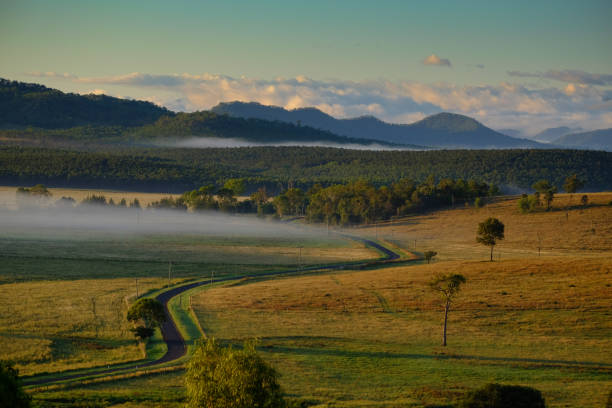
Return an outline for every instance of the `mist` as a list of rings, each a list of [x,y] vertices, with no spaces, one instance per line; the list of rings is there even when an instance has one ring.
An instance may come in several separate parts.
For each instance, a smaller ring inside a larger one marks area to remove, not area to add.
[[[260,219],[253,215],[229,214],[218,211],[202,211],[194,212],[166,209],[141,209],[112,206],[81,204],[74,206],[58,206],[55,199],[47,199],[46,203],[32,197],[25,200],[19,200],[19,208],[0,207],[0,235],[31,234],[46,238],[74,233],[95,238],[96,233],[104,236],[116,234],[122,235],[181,234],[233,237],[270,238],[311,238],[327,236],[327,232],[323,228],[298,224],[292,224],[279,221]]]
[[[338,148],[352,150],[369,150],[378,151],[409,150],[413,151],[420,150],[402,146],[391,146],[377,143],[363,144],[347,143],[347,144],[323,142],[324,141],[311,141],[307,142],[295,141],[263,143],[259,142],[253,142],[242,139],[206,137],[192,137],[185,139],[159,139],[154,142],[157,146],[163,147],[186,148],[223,148],[246,147],[270,147],[274,146],[293,147],[321,147]]]

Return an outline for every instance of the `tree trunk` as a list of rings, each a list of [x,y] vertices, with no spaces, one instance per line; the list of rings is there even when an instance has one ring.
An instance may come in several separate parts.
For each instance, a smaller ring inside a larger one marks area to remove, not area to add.
[[[492,262],[493,260],[493,253],[494,245],[491,245],[490,261]]]
[[[450,306],[450,300],[447,300],[445,307],[444,327],[443,328],[443,346],[446,346],[447,344],[447,323],[448,313]]]

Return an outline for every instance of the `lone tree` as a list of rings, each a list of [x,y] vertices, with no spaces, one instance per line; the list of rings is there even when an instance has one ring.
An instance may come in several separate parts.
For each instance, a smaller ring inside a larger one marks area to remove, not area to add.
[[[486,220],[478,225],[478,235],[476,239],[477,242],[491,247],[491,251],[490,260],[493,261],[493,250],[498,240],[504,240],[504,224],[496,218],[491,217]]]
[[[546,209],[548,210],[550,209],[550,205],[554,198],[554,195],[557,191],[557,187],[550,184],[550,182],[546,180],[540,180],[532,185],[532,188],[543,197],[547,205]]]
[[[525,408],[545,408],[545,401],[539,390],[529,387],[513,385],[504,385],[491,383],[477,390],[470,392],[462,402],[460,408],[514,408],[518,407]]]
[[[584,182],[578,178],[576,174],[575,174],[566,178],[564,183],[563,188],[565,192],[570,194],[570,202],[571,200],[571,195],[575,193],[584,186]]]
[[[254,342],[246,342],[242,350],[235,350],[231,348],[221,348],[213,338],[199,344],[188,364],[185,379],[187,395],[187,408],[214,407],[253,408],[279,408],[287,406],[282,396],[282,391],[277,381],[278,373],[257,354]]]
[[[0,407],[24,408],[30,407],[31,397],[23,391],[21,383],[19,379],[18,370],[14,368],[14,364],[10,361],[0,360]]]
[[[437,255],[437,252],[433,251],[425,251],[424,253],[424,257],[429,265],[431,259]]]
[[[151,337],[154,333],[155,328],[161,325],[167,319],[163,305],[158,300],[147,298],[143,298],[134,303],[129,309],[127,315],[127,320],[134,323],[141,322],[141,324],[132,330],[137,338],[144,339]]]
[[[437,274],[429,283],[429,287],[434,291],[440,293],[445,302],[445,313],[443,331],[443,346],[447,346],[447,326],[448,314],[453,298],[459,293],[461,284],[465,283],[466,281],[465,277],[459,274]]]

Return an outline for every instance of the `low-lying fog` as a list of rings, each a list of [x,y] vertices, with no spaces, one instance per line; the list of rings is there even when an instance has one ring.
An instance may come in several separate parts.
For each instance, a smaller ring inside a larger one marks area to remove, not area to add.
[[[291,147],[323,147],[338,148],[356,150],[373,150],[377,151],[388,150],[416,150],[408,147],[398,146],[391,146],[377,143],[367,144],[356,144],[352,143],[348,144],[321,142],[317,141],[307,142],[280,142],[264,143],[247,141],[242,139],[221,138],[207,137],[194,137],[185,139],[159,139],[154,143],[158,146],[163,147],[192,148],[221,148],[244,147],[286,146]]]
[[[12,235],[19,232],[30,233],[38,231],[47,238],[54,233],[63,235],[71,231],[94,233],[98,232],[103,235],[112,234],[194,234],[235,237],[240,236],[258,238],[310,238],[327,236],[326,230],[312,226],[298,225],[277,221],[260,219],[252,215],[232,215],[217,211],[197,212],[157,209],[137,209],[124,207],[81,204],[74,206],[56,206],[54,198],[43,205],[35,199],[25,205],[21,202],[18,209],[4,207],[0,207],[0,235]]]

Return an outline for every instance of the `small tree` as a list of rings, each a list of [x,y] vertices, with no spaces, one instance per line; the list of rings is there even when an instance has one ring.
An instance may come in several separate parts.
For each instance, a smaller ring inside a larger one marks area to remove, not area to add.
[[[136,337],[143,339],[150,337],[153,335],[155,327],[159,326],[166,321],[166,314],[163,306],[158,300],[147,298],[143,298],[135,302],[129,309],[127,315],[127,320],[134,323],[139,322],[143,324],[133,329],[133,331]]]
[[[505,227],[503,223],[495,218],[491,217],[486,220],[478,225],[478,235],[476,241],[480,243],[491,247],[491,251],[490,260],[493,261],[493,250],[498,240],[504,240],[504,231]]]
[[[10,361],[0,360],[0,407],[24,408],[30,407],[31,397],[23,391],[18,370],[14,367],[14,363]]]
[[[432,290],[441,294],[445,302],[445,313],[443,331],[443,346],[447,346],[447,326],[448,314],[453,298],[459,293],[461,284],[465,283],[466,281],[465,277],[459,274],[446,274],[448,275],[438,274],[429,282],[429,286]]]
[[[492,383],[484,386],[483,388],[470,392],[460,406],[462,408],[545,408],[545,401],[539,390],[530,387],[511,385],[502,385]]]
[[[581,197],[581,202],[582,206],[586,207],[588,203],[588,197],[586,194]]]
[[[185,378],[188,408],[213,407],[258,408],[278,408],[286,406],[282,396],[282,392],[277,380],[278,373],[257,354],[254,342],[247,342],[242,350],[235,350],[231,348],[221,348],[213,337],[198,345],[193,356],[188,363]]]
[[[425,251],[424,253],[424,257],[429,265],[431,259],[437,255],[437,252],[433,251]]]
[[[538,192],[542,196],[543,196],[545,201],[547,205],[546,210],[550,209],[550,205],[554,199],[554,195],[557,191],[557,187],[550,184],[550,182],[546,180],[540,180],[532,185],[532,188]]]
[[[570,194],[570,202],[571,204],[571,199],[573,194],[576,193],[577,190],[581,189],[584,185],[583,181],[578,179],[576,174],[575,174],[566,178],[565,182],[563,186],[563,187],[566,192],[566,193]]]

